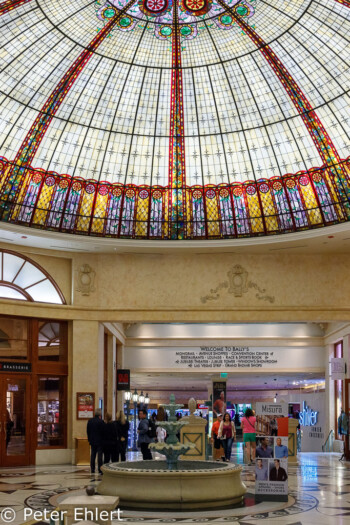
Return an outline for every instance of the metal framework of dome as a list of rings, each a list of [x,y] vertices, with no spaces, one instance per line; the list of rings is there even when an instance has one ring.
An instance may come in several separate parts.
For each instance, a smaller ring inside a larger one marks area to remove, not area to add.
[[[54,231],[120,238],[169,239],[224,239],[294,232],[348,221],[350,216],[349,98],[350,76],[350,1],[344,0],[109,0],[6,0],[0,4],[1,45],[0,144],[0,220]]]

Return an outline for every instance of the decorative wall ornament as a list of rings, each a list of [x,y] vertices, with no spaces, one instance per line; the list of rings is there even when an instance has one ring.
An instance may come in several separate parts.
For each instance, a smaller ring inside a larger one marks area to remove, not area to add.
[[[248,272],[240,265],[236,265],[228,272],[229,282],[229,286],[228,293],[233,293],[235,297],[242,297],[242,295],[248,291],[247,284]]]
[[[89,264],[83,264],[79,269],[77,273],[77,286],[76,291],[81,292],[82,295],[89,296],[91,292],[95,291],[94,283],[95,277],[95,271],[91,268]]]
[[[210,293],[201,297],[201,302],[205,304],[210,301],[217,300],[220,296],[220,291],[226,289],[229,294],[232,294],[236,297],[241,297],[251,289],[257,290],[255,295],[257,299],[269,302],[274,303],[276,297],[267,294],[265,288],[261,288],[257,283],[248,279],[248,272],[240,265],[234,265],[227,273],[228,281],[223,281],[218,284],[216,288],[210,290]]]

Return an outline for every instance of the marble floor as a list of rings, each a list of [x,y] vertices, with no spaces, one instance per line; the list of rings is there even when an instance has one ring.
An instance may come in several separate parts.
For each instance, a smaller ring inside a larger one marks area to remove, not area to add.
[[[222,523],[226,522],[241,525],[265,524],[280,525],[337,525],[350,524],[350,463],[339,461],[340,454],[320,454],[304,453],[299,455],[299,465],[289,467],[289,493],[288,502],[266,502],[256,503],[254,495],[254,466],[243,466],[242,477],[248,489],[243,507],[213,510],[172,512],[138,511],[124,510],[120,517],[129,524],[145,522],[149,525],[156,523]],[[50,523],[50,512],[56,508],[60,500],[71,492],[82,493],[85,486],[98,483],[100,477],[90,474],[88,468],[69,465],[0,469],[0,524],[22,525],[24,522],[33,523],[34,512],[38,511],[36,523]],[[232,462],[242,464],[241,448],[237,447],[233,452]],[[129,453],[128,461],[139,459],[138,454]]]

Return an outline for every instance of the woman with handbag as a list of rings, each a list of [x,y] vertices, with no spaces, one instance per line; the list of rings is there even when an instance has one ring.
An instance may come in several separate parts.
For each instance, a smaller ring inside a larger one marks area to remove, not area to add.
[[[218,433],[218,438],[221,439],[225,454],[224,461],[229,462],[230,460],[232,448],[233,441],[236,437],[236,430],[234,422],[232,421],[229,413],[225,413],[224,418],[220,425]]]
[[[255,461],[256,451],[256,431],[255,426],[256,422],[256,418],[251,408],[247,408],[245,412],[244,416],[241,420],[241,424],[243,432],[243,440],[245,448],[246,455],[245,462],[249,464]]]

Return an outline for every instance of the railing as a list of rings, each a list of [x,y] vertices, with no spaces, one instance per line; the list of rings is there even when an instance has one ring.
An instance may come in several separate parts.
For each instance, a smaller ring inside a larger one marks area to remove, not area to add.
[[[333,452],[334,450],[334,438],[335,440],[334,434],[334,430],[330,430],[330,431],[324,444],[323,446],[322,444],[322,451],[325,452]]]
[[[227,239],[271,235],[294,232],[336,224],[350,220],[350,157],[335,169],[324,167],[278,177],[240,183],[186,187],[176,190],[169,187],[125,185],[75,178],[28,167],[22,168],[14,166],[6,159],[0,156],[0,220],[12,223],[61,232],[117,238],[155,239]],[[184,205],[183,214],[172,213],[171,203],[174,191],[181,192]]]

